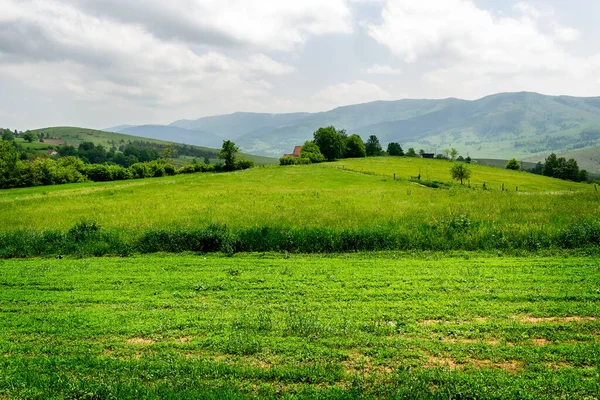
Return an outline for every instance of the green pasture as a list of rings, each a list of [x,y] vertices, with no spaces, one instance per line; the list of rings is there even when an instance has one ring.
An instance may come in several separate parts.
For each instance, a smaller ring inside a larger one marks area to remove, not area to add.
[[[483,253],[377,253],[329,256],[291,256],[262,253],[232,256],[162,255],[127,258],[66,259],[37,259],[0,261],[0,398],[59,398],[86,399],[291,397],[338,398],[462,398],[529,399],[566,398],[597,399],[600,392],[600,260],[563,253],[549,257],[502,258]]]
[[[370,157],[368,158],[346,159],[333,163],[319,164],[323,167],[343,168],[360,172],[371,172],[379,174],[394,175],[402,179],[408,179],[412,176],[421,175],[421,180],[446,182],[451,180],[449,172],[453,162],[444,160],[396,157]],[[551,191],[573,191],[584,190],[591,187],[586,184],[565,181],[520,171],[514,171],[482,165],[470,164],[469,168],[473,171],[470,181],[471,188],[482,189],[484,182],[488,189],[501,190],[503,184],[506,191]],[[463,182],[466,186],[469,182]]]
[[[484,167],[473,166],[472,188],[451,183],[449,172],[451,162],[432,160],[394,159],[390,158],[354,160],[307,166],[265,167],[231,173],[182,175],[133,181],[75,184],[5,190],[0,193],[0,231],[10,231],[20,229],[34,230],[69,229],[83,219],[94,220],[105,229],[117,229],[140,232],[149,229],[195,228],[215,223],[236,227],[276,226],[291,227],[324,227],[337,229],[367,227],[381,227],[411,229],[421,224],[434,225],[458,219],[476,224],[484,223],[495,228],[527,229],[532,228],[556,229],[580,221],[596,221],[600,211],[600,197],[593,185],[579,184],[529,174]],[[445,189],[434,189],[405,179],[418,172],[419,168],[432,179],[444,181],[450,185]],[[388,174],[384,176],[348,171],[350,169]],[[478,183],[484,178],[491,190],[484,191]],[[395,172],[403,180],[397,181],[389,176]],[[501,183],[505,183],[508,191],[500,191]]]

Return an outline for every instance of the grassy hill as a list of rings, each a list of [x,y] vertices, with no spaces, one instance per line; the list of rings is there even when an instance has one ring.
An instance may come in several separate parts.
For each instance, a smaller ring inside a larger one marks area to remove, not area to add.
[[[598,194],[593,186],[491,167],[474,165],[470,188],[451,182],[449,171],[451,163],[446,161],[385,157],[350,160],[306,166],[257,168],[243,172],[216,174],[201,174],[137,181],[81,184],[11,190],[3,194],[0,204],[0,230],[28,229],[43,230],[50,228],[68,230],[81,220],[91,217],[105,229],[125,232],[138,239],[148,231],[177,228],[186,230],[223,224],[229,229],[247,232],[249,240],[261,240],[271,235],[282,241],[286,236],[279,230],[309,229],[305,232],[289,233],[295,235],[329,234],[343,238],[343,232],[349,230],[368,235],[369,231],[392,234],[389,246],[428,247],[427,240],[457,223],[468,222],[469,228],[450,238],[446,244],[458,248],[483,245],[488,236],[502,234],[507,238],[524,234],[556,236],[573,224],[597,221]],[[420,172],[423,180],[443,182],[443,188],[436,189],[408,180]],[[251,234],[258,227],[274,228],[271,232]],[[489,190],[482,190],[485,182]]]
[[[120,133],[102,131],[76,127],[50,127],[31,131],[37,133],[43,133],[58,140],[50,140],[45,139],[45,143],[34,142],[26,146],[32,146],[37,149],[47,149],[48,145],[60,145],[66,143],[70,145],[77,146],[83,142],[91,142],[102,145],[109,150],[113,146],[118,147],[134,141],[144,141],[163,145],[172,144],[182,144],[180,143]],[[252,160],[258,165],[262,165],[275,164],[277,160],[272,158],[253,155],[243,154],[243,158]],[[219,149],[194,146],[207,151],[215,153],[215,157],[212,158],[212,163],[217,161],[216,155]],[[191,159],[183,157],[175,160],[179,164],[186,162],[191,162]]]

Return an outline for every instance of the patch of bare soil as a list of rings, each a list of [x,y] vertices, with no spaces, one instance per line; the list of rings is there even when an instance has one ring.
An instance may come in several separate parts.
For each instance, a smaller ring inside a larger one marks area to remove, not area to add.
[[[128,339],[127,342],[129,344],[139,344],[150,345],[155,343],[155,341],[150,339],[138,338],[130,338],[132,339]]]
[[[441,367],[445,367],[451,369],[461,369],[468,367],[479,369],[489,368],[500,369],[513,373],[522,371],[523,367],[523,363],[516,360],[498,362],[494,362],[490,360],[468,359],[468,361],[463,363],[459,362],[448,357],[429,356],[425,366],[426,368]]]
[[[551,344],[552,342],[546,339],[540,338],[536,339],[532,339],[531,342],[532,342],[534,346],[547,346]]]
[[[533,324],[538,323],[555,323],[576,322],[580,322],[594,321],[598,320],[594,317],[568,316],[570,317],[542,317],[520,316],[513,316],[513,318],[520,322]]]
[[[379,375],[384,374],[389,374],[393,372],[393,370],[390,366],[384,365],[374,365],[370,357],[358,352],[349,352],[349,360],[342,362],[345,368],[345,372],[349,374],[363,374],[367,376],[370,376],[375,374]]]

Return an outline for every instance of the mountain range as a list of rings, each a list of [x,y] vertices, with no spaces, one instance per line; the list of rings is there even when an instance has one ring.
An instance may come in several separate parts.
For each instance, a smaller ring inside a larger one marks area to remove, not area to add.
[[[528,92],[494,94],[477,100],[445,99],[433,99],[382,101],[339,107],[326,112],[312,113],[267,114],[238,112],[232,114],[176,121],[168,125],[125,125],[104,130],[209,147],[219,147],[224,139],[234,140],[247,153],[278,157],[311,138],[314,131],[323,126],[333,125],[349,134],[357,133],[365,140],[371,135],[376,135],[384,146],[391,141],[398,142],[405,148],[412,147],[430,152],[441,152],[444,147],[454,147],[462,154],[480,158],[522,158],[534,159],[550,152],[563,153],[600,146],[600,97],[550,96]]]

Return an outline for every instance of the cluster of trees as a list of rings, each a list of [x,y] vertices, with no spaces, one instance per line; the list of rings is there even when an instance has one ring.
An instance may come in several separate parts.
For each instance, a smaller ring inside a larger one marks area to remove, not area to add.
[[[577,182],[584,182],[588,180],[588,172],[585,170],[580,170],[578,166],[577,161],[572,158],[568,160],[564,157],[558,157],[553,153],[545,159],[542,173],[546,176],[553,177],[565,180],[569,180]]]
[[[57,153],[61,157],[73,156],[82,159],[85,163],[94,164],[98,164],[109,163],[118,165],[128,167],[139,162],[148,162],[157,160],[161,158],[167,158],[164,149],[162,154],[153,148],[140,148],[131,144],[126,145],[122,151],[115,151],[113,148],[108,151],[100,144],[97,145],[92,142],[82,142],[77,148],[70,145],[63,145],[56,148]]]
[[[114,163],[89,163],[90,160],[96,160],[95,156],[101,155],[103,147],[91,144],[77,150],[78,155],[83,154],[87,163],[81,158],[74,155],[67,155],[54,158],[43,156],[22,159],[19,148],[13,140],[1,140],[0,145],[0,188],[23,187],[92,181],[110,181],[175,175],[179,173],[232,171],[233,170],[250,168],[254,166],[254,161],[239,159],[239,149],[232,141],[225,141],[218,157],[223,160],[223,164],[188,164],[178,169],[166,158],[160,158],[135,163],[125,166]]]
[[[386,150],[383,149],[379,140],[376,135],[371,135],[365,143],[358,134],[348,135],[345,130],[338,130],[333,126],[319,128],[313,135],[313,141],[307,141],[303,146],[299,157],[283,157],[279,160],[281,165],[303,164],[316,163],[326,160],[331,161],[344,158],[356,158],[387,155],[392,156],[418,157],[417,153],[412,147],[405,153],[399,143],[393,142],[389,143]],[[421,154],[425,152],[421,150]]]

